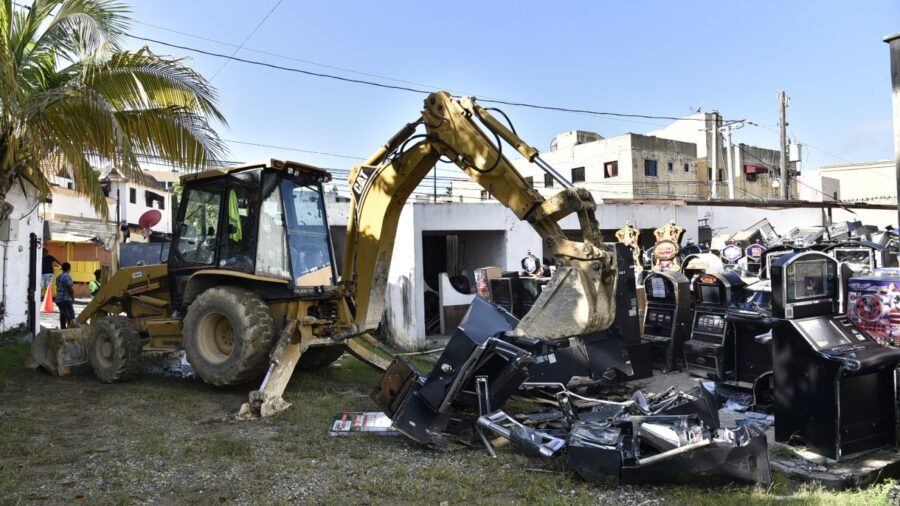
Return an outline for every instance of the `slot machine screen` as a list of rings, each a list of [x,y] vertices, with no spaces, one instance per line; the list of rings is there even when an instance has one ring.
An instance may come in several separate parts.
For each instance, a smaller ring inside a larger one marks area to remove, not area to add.
[[[710,285],[700,284],[700,302],[704,304],[708,304],[723,305],[720,288],[716,285]]]
[[[654,276],[649,278],[645,286],[646,294],[646,299],[658,302],[672,302],[674,298],[671,285],[663,276]]]
[[[830,319],[824,318],[818,318],[807,320],[797,320],[796,323],[804,332],[816,345],[820,349],[827,349],[841,345],[850,344],[853,342],[847,336],[833,328]]]
[[[836,280],[835,263],[822,259],[795,262],[789,266],[787,272],[787,295],[790,302],[836,297]]]
[[[511,282],[509,279],[501,278],[496,278],[494,279],[490,279],[490,293],[493,302],[497,304],[509,304],[512,299],[512,291]]]

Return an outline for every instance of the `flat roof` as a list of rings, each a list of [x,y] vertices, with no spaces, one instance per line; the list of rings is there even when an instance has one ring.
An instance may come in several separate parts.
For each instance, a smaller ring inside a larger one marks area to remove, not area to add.
[[[181,182],[199,179],[203,179],[211,177],[222,176],[247,169],[261,167],[270,168],[278,170],[293,169],[301,172],[305,172],[323,177],[326,182],[331,180],[331,175],[327,170],[300,162],[286,160],[270,159],[255,162],[213,169],[196,173],[181,175]]]

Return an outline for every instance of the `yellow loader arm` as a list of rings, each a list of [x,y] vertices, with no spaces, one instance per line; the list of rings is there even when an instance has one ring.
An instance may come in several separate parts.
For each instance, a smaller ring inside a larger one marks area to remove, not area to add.
[[[348,290],[348,301],[353,319],[348,326],[347,335],[354,335],[374,329],[381,320],[387,279],[399,217],[406,200],[441,157],[449,159],[520,218],[531,224],[551,251],[558,269],[556,276],[515,330],[515,334],[550,340],[556,340],[605,329],[611,325],[615,311],[613,295],[616,269],[614,252],[603,243],[595,213],[596,205],[589,191],[576,188],[541,159],[538,152],[471,98],[456,99],[444,91],[427,96],[420,118],[402,129],[363,164],[355,166],[350,174],[351,200],[342,271]],[[502,154],[499,143],[501,138],[531,162],[537,164],[562,184],[564,190],[547,200],[528,185],[523,177]],[[568,240],[558,221],[577,212],[582,233],[581,241]],[[476,119],[497,139],[497,146],[476,123]],[[426,134],[414,135],[419,125],[424,125]]]

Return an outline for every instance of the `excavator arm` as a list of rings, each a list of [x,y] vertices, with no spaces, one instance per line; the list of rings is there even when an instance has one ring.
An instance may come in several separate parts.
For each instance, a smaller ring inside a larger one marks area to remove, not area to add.
[[[611,325],[615,310],[613,297],[616,267],[613,251],[603,243],[595,214],[596,205],[590,193],[574,187],[540,158],[539,153],[470,98],[456,99],[444,91],[428,95],[420,117],[400,130],[363,164],[355,166],[350,174],[351,199],[342,270],[343,301],[340,320],[334,325],[332,339],[343,341],[348,351],[377,367],[385,369],[388,362],[357,341],[380,345],[367,332],[377,327],[381,320],[388,276],[400,214],[407,199],[440,159],[449,159],[512,211],[517,217],[530,223],[553,254],[558,272],[513,332],[519,335],[548,340],[559,340],[604,329]],[[304,339],[297,340],[293,327],[288,327],[272,355],[269,371],[260,388],[250,394],[250,401],[241,408],[241,416],[269,416],[287,407],[281,396],[305,347]],[[565,189],[547,200],[531,187],[501,152],[502,141],[512,146],[523,156],[552,175]],[[573,212],[577,214],[582,234],[580,242],[568,239],[558,222]],[[416,133],[423,126],[425,133]]]
[[[604,244],[595,215],[596,205],[589,191],[574,187],[539,157],[539,152],[527,144],[509,127],[500,122],[472,98],[455,98],[443,91],[427,96],[420,118],[404,127],[363,164],[355,166],[350,175],[351,199],[342,274],[348,290],[348,299],[352,320],[347,327],[347,335],[359,334],[375,328],[381,320],[387,279],[399,217],[407,198],[441,158],[449,159],[521,219],[530,223],[553,254],[558,270],[556,276],[515,330],[516,334],[542,339],[557,340],[601,330],[611,325],[614,312],[615,259],[612,250]],[[563,185],[564,190],[547,200],[530,186],[502,153],[500,140],[514,148],[529,161],[537,164]],[[572,213],[577,213],[582,233],[581,240],[569,240],[558,222]],[[416,134],[419,126],[424,126],[425,134]],[[492,142],[485,130],[496,138]]]

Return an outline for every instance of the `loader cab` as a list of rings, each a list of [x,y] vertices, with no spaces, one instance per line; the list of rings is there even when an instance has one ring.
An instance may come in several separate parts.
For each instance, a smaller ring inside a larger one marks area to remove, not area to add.
[[[192,276],[203,277],[205,285],[222,284],[224,277],[239,284],[268,284],[265,293],[272,298],[287,298],[320,292],[326,287],[335,285],[336,274],[333,248],[328,225],[322,183],[330,180],[330,174],[324,170],[298,163],[272,160],[262,163],[210,171],[182,178],[183,188],[169,259],[169,283],[173,306],[177,308],[190,301],[195,293],[191,293]]]

